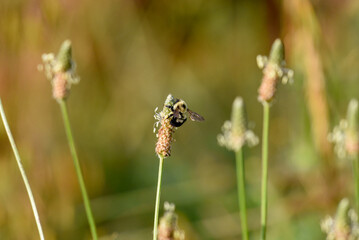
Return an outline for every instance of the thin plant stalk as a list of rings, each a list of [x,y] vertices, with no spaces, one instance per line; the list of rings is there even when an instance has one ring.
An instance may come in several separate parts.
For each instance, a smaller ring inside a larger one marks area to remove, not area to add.
[[[38,230],[40,237],[41,240],[45,240],[44,236],[39,216],[34,198],[32,192],[31,188],[24,169],[22,163],[20,156],[13,137],[9,126],[6,117],[3,107],[1,99],[0,100],[0,111],[2,120],[7,134],[16,160],[23,180],[29,197],[32,209],[35,219]]]
[[[358,214],[359,210],[359,161],[358,156],[356,156],[352,158],[353,164],[353,173],[355,188],[355,195],[356,211]]]
[[[159,155],[159,162],[158,179],[156,195],[155,211],[154,220],[153,239],[153,240],[157,240],[158,236],[158,225],[159,209],[160,201],[161,185],[162,173],[163,167],[163,163],[164,157],[161,155]]]
[[[262,143],[262,177],[261,198],[261,240],[265,240],[266,239],[267,217],[267,211],[268,199],[267,193],[268,171],[268,142],[269,120],[269,109],[270,107],[268,102],[263,102],[263,122]]]
[[[241,147],[236,153],[236,163],[237,179],[238,195],[240,214],[242,230],[242,239],[244,240],[248,240],[248,233],[247,220],[246,201],[245,180],[244,169],[244,165],[243,152]]]
[[[66,133],[70,149],[71,154],[74,162],[75,168],[79,183],[84,203],[86,213],[90,228],[93,240],[97,240],[98,239],[95,222],[94,219],[91,208],[90,203],[85,184],[82,174],[81,169],[76,150],[73,138],[69,119],[68,114],[66,103],[64,100],[58,100],[61,110],[65,128]]]

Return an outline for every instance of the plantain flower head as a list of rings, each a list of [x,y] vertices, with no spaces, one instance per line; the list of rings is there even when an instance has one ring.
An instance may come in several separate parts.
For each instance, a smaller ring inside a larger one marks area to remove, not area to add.
[[[158,240],[184,240],[185,238],[184,231],[180,230],[178,227],[178,217],[176,213],[175,212],[175,205],[167,202],[165,202],[164,206],[165,212],[163,216],[160,220],[158,228]]]
[[[344,199],[339,203],[336,215],[334,218],[327,216],[321,223],[321,227],[323,232],[327,234],[326,240],[359,240],[359,230],[358,217],[354,210],[350,208],[348,199]]]
[[[175,102],[176,99],[170,94],[169,94],[166,99],[164,105],[164,106],[161,112],[157,113],[157,108],[156,108],[154,117],[156,120],[155,127],[159,127],[157,126],[160,125],[160,127],[157,134],[156,135],[158,139],[157,141],[155,150],[158,156],[160,156],[164,158],[169,157],[171,154],[171,149],[172,143],[174,140],[173,135],[176,129],[175,127],[170,124],[171,119],[170,116],[172,112],[169,106],[173,106]],[[154,128],[154,133],[156,130],[156,128]]]
[[[39,70],[44,72],[46,77],[52,84],[53,96],[57,101],[63,100],[67,98],[72,84],[75,84],[79,82],[79,78],[76,74],[75,69],[76,69],[76,65],[72,57],[72,46],[70,40],[65,40],[61,46],[59,51],[56,57],[53,53],[42,54],[42,58],[43,64],[39,66]]]
[[[277,89],[277,85],[280,80],[284,84],[293,82],[293,77],[294,73],[293,70],[286,68],[284,46],[280,39],[276,39],[273,44],[271,50],[269,58],[266,56],[257,55],[257,63],[258,67],[262,70],[263,74],[262,82],[258,90],[258,97],[259,101],[264,102],[268,102],[272,101],[275,95]]]
[[[231,120],[224,123],[222,127],[222,134],[217,135],[217,139],[220,146],[223,146],[230,150],[235,151],[239,151],[246,142],[249,146],[253,146],[258,144],[258,139],[252,131],[247,129],[245,116],[244,111],[244,104],[242,98],[238,97],[233,101]]]
[[[356,99],[352,99],[349,103],[347,113],[347,117],[339,122],[339,125],[334,127],[333,131],[328,136],[329,141],[334,142],[334,149],[339,158],[343,159],[348,158],[352,158],[358,155],[359,149],[359,140],[358,117],[359,116],[358,109],[358,102]]]

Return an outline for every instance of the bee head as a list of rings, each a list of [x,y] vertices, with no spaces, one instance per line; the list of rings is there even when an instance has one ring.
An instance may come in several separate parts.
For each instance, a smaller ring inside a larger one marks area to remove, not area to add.
[[[182,100],[180,99],[174,104],[173,109],[176,110],[177,110],[183,113],[185,113],[187,110],[187,104]]]

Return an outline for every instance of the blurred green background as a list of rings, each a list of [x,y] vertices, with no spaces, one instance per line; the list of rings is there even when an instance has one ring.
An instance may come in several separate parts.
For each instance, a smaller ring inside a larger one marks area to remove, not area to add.
[[[73,87],[68,102],[70,118],[99,234],[105,236],[116,232],[124,240],[151,239],[158,166],[158,159],[154,152],[156,139],[153,133],[154,109],[161,106],[169,93],[186,101],[191,109],[207,118],[203,123],[188,122],[176,132],[171,157],[165,160],[161,201],[175,202],[181,228],[185,230],[188,240],[217,239],[225,240],[240,239],[240,226],[237,202],[234,154],[218,146],[216,138],[224,121],[229,119],[232,102],[237,95],[244,97],[250,126],[261,137],[262,108],[256,97],[262,73],[256,66],[256,54],[267,55],[274,39],[281,36],[286,47],[287,63],[295,72],[295,81],[292,85],[280,86],[271,111],[270,123],[269,214],[268,239],[325,239],[320,230],[320,220],[328,214],[333,214],[340,198],[353,196],[350,163],[336,160],[331,144],[327,142],[327,134],[345,113],[350,98],[359,96],[359,31],[359,2],[355,0],[274,0],[260,1],[214,0],[187,0],[177,1],[155,0],[62,1],[52,0],[0,0],[0,94],[36,200],[47,239],[89,239],[90,235],[77,180],[68,147],[59,108],[52,96],[50,83],[37,69],[42,53],[56,52],[65,39],[72,39],[73,52],[81,82]],[[38,234],[24,186],[3,127],[0,127],[0,239],[38,239]],[[253,239],[259,237],[261,152],[259,146],[245,150],[250,232]]]

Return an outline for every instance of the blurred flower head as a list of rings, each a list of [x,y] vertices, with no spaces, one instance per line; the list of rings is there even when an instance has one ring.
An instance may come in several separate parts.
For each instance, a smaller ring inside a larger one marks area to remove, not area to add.
[[[176,213],[175,212],[175,205],[167,202],[165,202],[164,205],[165,212],[163,216],[160,220],[158,228],[158,240],[184,240],[185,236],[184,231],[180,230],[178,227],[178,217]]]
[[[348,199],[343,199],[339,204],[335,218],[328,216],[321,222],[321,227],[323,232],[327,233],[327,240],[355,240],[359,239],[359,228],[358,219],[357,215],[354,210],[350,208]]]
[[[359,149],[358,112],[358,101],[354,99],[350,101],[348,106],[347,115],[346,119],[342,119],[339,123],[339,125],[335,126],[332,132],[328,136],[328,140],[334,143],[334,149],[339,158],[343,159],[346,158],[356,157],[358,155]]]
[[[285,62],[284,45],[280,39],[276,39],[273,44],[271,50],[269,58],[266,56],[257,55],[257,64],[259,68],[263,70],[263,75],[262,82],[258,91],[259,96],[258,97],[259,101],[264,102],[262,101],[269,102],[274,98],[277,87],[278,80],[284,84],[293,82],[293,77],[294,73],[292,69],[285,68],[286,64]]]
[[[231,121],[225,121],[222,127],[222,134],[217,135],[217,139],[220,146],[224,146],[228,149],[233,151],[237,151],[242,148],[242,147],[246,142],[249,146],[253,146],[258,144],[258,139],[252,131],[247,129],[244,111],[244,106],[242,98],[238,97],[234,101],[232,106]]]
[[[53,89],[53,96],[56,100],[60,100],[64,99],[68,96],[71,85],[79,82],[79,78],[76,74],[75,69],[76,69],[76,65],[72,58],[72,48],[70,40],[65,40],[60,48],[57,57],[52,53],[43,54],[42,57],[43,64],[40,64],[38,68],[41,72],[43,70],[47,79],[51,82]]]

